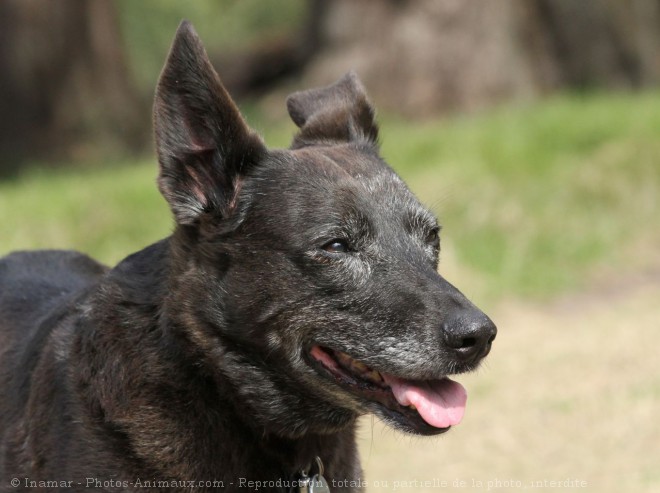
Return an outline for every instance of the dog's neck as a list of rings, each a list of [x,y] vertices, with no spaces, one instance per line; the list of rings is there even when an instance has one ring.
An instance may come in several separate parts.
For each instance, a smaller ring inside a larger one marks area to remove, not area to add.
[[[221,479],[227,483],[243,478],[292,479],[309,467],[317,456],[324,461],[327,479],[354,479],[360,475],[359,461],[355,444],[355,422],[351,421],[341,430],[328,433],[292,433],[288,436],[280,430],[274,432],[262,423],[253,421],[253,410],[243,408],[236,398],[237,390],[232,382],[206,363],[198,341],[190,340],[189,332],[179,330],[167,314],[176,308],[161,304],[167,298],[169,241],[162,241],[132,256],[117,267],[119,275],[110,274],[99,288],[92,303],[90,325],[113,328],[106,331],[79,331],[74,345],[85,349],[71,356],[80,359],[78,368],[99,368],[95,375],[75,375],[80,380],[84,380],[85,393],[81,397],[91,409],[100,409],[105,433],[122,432],[115,438],[127,448],[126,453],[141,458],[147,470],[160,477]],[[168,464],[168,470],[155,470],[156,465]],[[103,386],[95,380],[112,376]],[[259,443],[259,446],[240,447],[245,442]],[[229,453],[226,442],[238,444]],[[126,327],[146,327],[139,333]],[[142,319],[140,324],[125,323],[136,318]],[[149,262],[143,265],[140,259],[149,257]],[[96,391],[103,387],[103,396]],[[220,444],[214,437],[223,437]]]

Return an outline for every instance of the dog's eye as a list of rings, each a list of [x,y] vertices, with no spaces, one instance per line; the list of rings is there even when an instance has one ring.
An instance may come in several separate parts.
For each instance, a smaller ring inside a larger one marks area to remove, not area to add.
[[[433,229],[429,231],[425,240],[427,244],[437,244],[439,240],[439,228],[433,228]]]
[[[338,239],[334,239],[327,243],[321,248],[328,253],[340,254],[338,253],[347,253],[349,250],[348,243],[344,240]]]

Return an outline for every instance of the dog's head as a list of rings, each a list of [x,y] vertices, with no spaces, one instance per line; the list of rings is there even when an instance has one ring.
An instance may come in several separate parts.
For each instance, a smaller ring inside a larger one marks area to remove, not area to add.
[[[172,241],[171,290],[168,311],[218,374],[233,383],[235,405],[259,426],[292,437],[310,431],[329,432],[350,424],[360,413],[373,412],[402,430],[423,434],[440,433],[461,420],[466,398],[464,389],[446,376],[474,369],[489,351],[497,329],[490,320],[436,272],[440,247],[437,218],[422,206],[392,169],[379,156],[373,110],[357,77],[351,72],[331,86],[292,94],[287,101],[290,116],[300,129],[289,150],[269,149],[248,127],[214,71],[193,28],[185,22],[180,27],[158,85],[154,110],[155,130],[160,167],[159,186],[174,214],[177,225]]]

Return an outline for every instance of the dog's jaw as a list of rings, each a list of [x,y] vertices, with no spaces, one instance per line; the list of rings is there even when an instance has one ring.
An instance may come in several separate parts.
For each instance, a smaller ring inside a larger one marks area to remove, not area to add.
[[[377,371],[341,352],[313,345],[309,351],[309,362],[322,377],[329,379],[359,401],[362,405],[403,431],[425,435],[433,435],[446,432],[451,426],[459,424],[463,417],[467,395],[464,388],[458,383],[446,377],[437,379],[420,381],[407,379],[383,372]]]

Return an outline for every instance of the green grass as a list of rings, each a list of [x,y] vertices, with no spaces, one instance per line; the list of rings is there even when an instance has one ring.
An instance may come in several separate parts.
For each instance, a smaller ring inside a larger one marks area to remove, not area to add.
[[[60,248],[81,250],[108,264],[114,264],[130,253],[167,235],[172,226],[168,207],[157,191],[155,183],[156,163],[144,161],[128,165],[124,164],[103,169],[66,170],[58,172],[35,169],[28,172],[17,180],[0,183],[0,254],[17,249]]]
[[[420,125],[395,124],[385,125],[382,134],[384,156],[408,179],[411,185],[440,215],[445,226],[444,235],[454,243],[460,262],[488,276],[486,284],[498,292],[537,295],[546,295],[581,284],[592,268],[612,263],[638,265],[648,259],[634,257],[637,253],[654,249],[660,240],[658,217],[660,200],[660,93],[618,95],[566,96],[528,107],[503,108],[489,114]]]
[[[566,96],[524,107],[507,107],[489,113],[426,123],[411,123],[384,117],[381,135],[383,155],[440,216],[444,226],[443,237],[456,251],[460,264],[477,274],[490,294],[544,296],[578,285],[603,266],[635,266],[643,263],[660,242],[657,214],[660,206],[660,93],[629,95]],[[33,170],[11,181],[0,183],[0,255],[14,249],[55,247],[81,249],[111,264],[133,251],[168,234],[172,226],[167,206],[155,188],[156,164],[154,158],[137,162],[92,169],[58,171]],[[284,146],[293,126],[257,120],[258,111],[250,110],[252,125],[264,131],[269,145]]]

